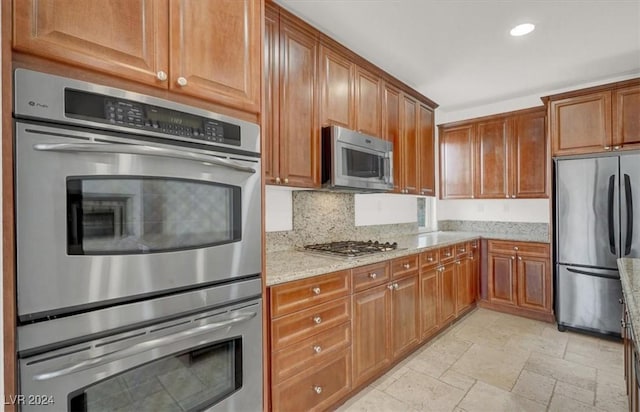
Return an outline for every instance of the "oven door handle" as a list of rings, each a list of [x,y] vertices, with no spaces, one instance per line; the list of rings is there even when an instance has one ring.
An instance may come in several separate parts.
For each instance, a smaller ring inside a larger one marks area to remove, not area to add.
[[[46,371],[34,376],[32,380],[43,381],[79,372],[88,369],[124,359],[128,357],[174,343],[178,341],[197,336],[234,325],[254,318],[258,314],[255,312],[251,312],[232,318],[204,325],[189,329],[173,334],[153,339],[135,344],[125,349],[117,350],[102,356],[87,359],[76,363],[64,365],[62,368],[51,371]],[[199,344],[208,343],[200,340]]]
[[[147,155],[174,158],[187,160],[200,161],[210,165],[220,166],[230,168],[239,171],[253,174],[257,172],[255,169],[237,163],[232,161],[219,158],[214,156],[174,149],[149,146],[143,145],[121,144],[83,143],[40,143],[33,146],[35,150],[42,151],[69,152],[86,152],[109,153],[124,154]]]

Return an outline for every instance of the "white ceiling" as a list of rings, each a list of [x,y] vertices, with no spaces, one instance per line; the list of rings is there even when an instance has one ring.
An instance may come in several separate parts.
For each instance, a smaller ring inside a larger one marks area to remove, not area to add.
[[[583,84],[640,73],[640,0],[567,0],[563,1],[475,0],[276,0],[276,2],[378,66],[392,74],[436,102],[446,111],[456,111],[530,95],[539,94]],[[533,22],[537,27],[531,35],[517,38],[509,36],[509,29],[522,22]]]

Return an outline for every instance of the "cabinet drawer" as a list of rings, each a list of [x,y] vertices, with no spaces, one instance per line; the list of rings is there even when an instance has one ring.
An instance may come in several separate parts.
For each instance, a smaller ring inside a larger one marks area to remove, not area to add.
[[[352,279],[354,291],[361,291],[377,285],[385,283],[389,280],[389,266],[387,262],[384,262],[360,267],[352,269]]]
[[[456,255],[456,257],[461,257],[465,255],[471,251],[468,242],[464,242],[466,243],[461,243],[457,244],[454,246]]]
[[[439,262],[439,256],[438,249],[434,249],[425,251],[420,254],[421,263],[421,267],[428,269],[432,267],[437,266]]]
[[[391,267],[392,277],[395,278],[411,274],[418,270],[419,258],[419,254],[414,254],[416,255],[412,255],[400,258],[393,259],[391,263]]]
[[[549,256],[549,244],[530,242],[502,241],[490,240],[488,243],[489,252],[508,253],[514,253],[530,255],[534,256],[547,257]]]
[[[271,307],[271,316],[274,318],[316,305],[322,303],[350,294],[350,271],[347,270],[286,283],[274,286],[270,288]]]
[[[452,246],[447,246],[439,248],[439,259],[441,264],[444,264],[454,260],[456,256],[455,249],[455,245],[450,245]]]
[[[476,252],[480,249],[480,240],[478,239],[474,239],[474,240],[467,242],[470,251],[475,253]]]
[[[342,349],[349,347],[351,343],[351,330],[349,321],[341,325],[314,336],[282,350],[273,353],[272,358],[272,383],[275,385],[288,378],[309,369],[310,367],[322,365],[334,357],[336,352]]]
[[[273,396],[273,411],[318,411],[326,409],[349,392],[351,385],[351,361],[350,350],[346,349],[334,355],[333,360],[320,368],[309,369],[309,373],[296,376],[274,387]]]
[[[293,343],[298,342],[334,327],[351,319],[351,297],[346,297],[272,320],[272,346],[273,350],[279,350]]]

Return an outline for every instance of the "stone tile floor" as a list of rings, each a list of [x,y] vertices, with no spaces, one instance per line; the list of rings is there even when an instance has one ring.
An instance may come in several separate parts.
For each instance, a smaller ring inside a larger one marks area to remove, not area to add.
[[[403,361],[382,377],[364,389],[339,408],[339,412],[372,411],[452,411],[456,412],[543,411],[601,411],[620,412],[628,410],[624,382],[622,342],[597,338],[572,332],[558,332],[555,325],[483,309],[477,309]]]

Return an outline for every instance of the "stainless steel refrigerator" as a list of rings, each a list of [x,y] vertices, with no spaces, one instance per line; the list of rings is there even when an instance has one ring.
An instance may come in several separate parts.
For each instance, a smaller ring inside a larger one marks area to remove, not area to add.
[[[618,300],[622,297],[621,286],[616,260],[621,257],[640,258],[640,152],[603,157],[562,159],[555,159],[555,236],[556,241],[555,258],[556,317],[559,331],[569,327],[607,334],[620,334],[620,324],[622,308]]]

